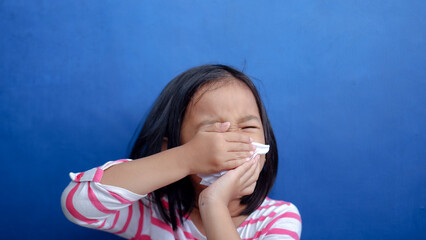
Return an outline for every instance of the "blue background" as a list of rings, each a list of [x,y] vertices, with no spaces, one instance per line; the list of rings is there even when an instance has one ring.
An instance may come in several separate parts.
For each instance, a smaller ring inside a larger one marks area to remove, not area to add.
[[[302,239],[426,239],[426,52],[426,1],[419,0],[357,1],[244,1],[217,0],[213,1],[38,1],[2,0],[0,4],[0,126],[1,233],[3,239],[118,239],[109,234],[79,227],[66,220],[60,208],[60,194],[69,181],[68,172],[86,170],[110,160],[126,157],[133,132],[167,82],[187,68],[206,63],[225,63],[241,69],[254,78],[266,104],[278,140],[280,156],[279,175],[271,197],[293,202],[299,209],[303,220]]]

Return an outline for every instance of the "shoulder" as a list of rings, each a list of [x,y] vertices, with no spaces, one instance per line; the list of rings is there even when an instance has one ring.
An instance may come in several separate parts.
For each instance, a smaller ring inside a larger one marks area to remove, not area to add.
[[[260,237],[264,239],[272,239],[276,238],[281,239],[287,239],[283,237],[285,236],[289,239],[300,239],[301,232],[302,226],[302,222],[300,214],[297,207],[293,204],[289,202],[277,200],[266,198],[263,202],[249,217],[247,223],[256,229],[255,237]],[[254,229],[251,230],[252,234]]]
[[[276,215],[287,213],[288,216],[293,216],[300,219],[300,214],[297,207],[293,204],[293,203],[280,200],[277,200],[271,199],[267,197],[256,211],[265,212],[272,212],[276,213],[273,215],[277,216]]]
[[[301,223],[301,217],[297,207],[293,204],[294,203],[279,200],[275,200],[268,198],[266,198],[261,205],[261,206],[256,209],[254,213],[258,216],[260,215],[270,219],[270,220],[275,222],[280,220],[281,219],[288,220],[292,220],[290,221],[296,220]]]

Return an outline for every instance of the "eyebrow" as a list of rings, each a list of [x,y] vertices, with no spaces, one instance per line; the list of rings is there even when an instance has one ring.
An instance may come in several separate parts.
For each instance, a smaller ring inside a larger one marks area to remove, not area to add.
[[[240,123],[247,122],[253,120],[255,120],[259,122],[260,124],[261,122],[260,120],[257,116],[253,115],[250,115],[246,116],[240,119],[239,122]]]
[[[255,120],[261,123],[260,118],[254,115],[248,115],[244,117],[239,119],[238,123],[249,122],[247,121]],[[208,120],[205,120],[200,123],[197,125],[197,129],[198,129],[205,125],[213,124],[217,122],[220,122],[220,120],[216,119],[212,119]]]

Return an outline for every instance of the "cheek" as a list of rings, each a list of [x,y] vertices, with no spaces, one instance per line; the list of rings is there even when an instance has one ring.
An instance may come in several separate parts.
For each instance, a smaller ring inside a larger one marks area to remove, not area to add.
[[[244,135],[246,135],[252,138],[254,142],[261,143],[261,144],[265,144],[265,139],[263,129],[257,129],[259,130],[251,131],[241,131],[240,133]]]
[[[258,143],[265,144],[265,141],[263,137],[262,139],[262,136],[258,134],[250,133],[242,133],[242,134],[250,137],[254,140],[253,141]]]
[[[266,155],[261,155],[259,160],[260,160],[261,168],[262,170],[264,166],[266,161]]]
[[[193,131],[190,127],[186,125],[182,125],[180,135],[180,140],[182,145],[190,141],[193,137],[195,135]]]
[[[180,141],[181,145],[182,145],[188,142],[189,141],[188,136],[185,136],[187,135],[183,132],[182,131],[180,137]]]

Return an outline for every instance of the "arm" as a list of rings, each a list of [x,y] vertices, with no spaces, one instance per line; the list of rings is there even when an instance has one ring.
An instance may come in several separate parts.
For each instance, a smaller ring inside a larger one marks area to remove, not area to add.
[[[201,200],[199,208],[200,208],[200,212],[203,223],[204,228],[206,232],[206,236],[208,240],[222,239],[237,240],[241,239],[235,227],[229,212],[227,205],[220,203],[214,203],[214,201],[210,201],[205,199]]]
[[[186,160],[187,150],[182,146],[171,149],[140,159],[120,164],[112,167],[104,172],[103,176],[100,182],[106,185],[110,185],[120,187],[141,195],[146,194],[177,181],[188,175],[191,171],[190,166]]]
[[[214,124],[213,129],[205,129],[197,134],[192,140],[181,146],[144,158],[132,161],[128,160],[109,162],[102,166],[79,174],[70,174],[72,181],[64,191],[61,200],[64,213],[68,219],[75,223],[83,226],[110,230],[114,230],[115,218],[126,220],[121,213],[132,214],[132,221],[140,212],[135,212],[139,206],[136,202],[147,194],[161,187],[165,186],[182,178],[191,173],[211,173],[234,168],[245,162],[245,158],[249,157],[252,149],[250,138],[232,133],[222,133],[228,129],[229,123],[221,129],[222,125]],[[217,130],[212,132],[206,130]]]
[[[251,156],[253,148],[249,137],[234,133],[226,132],[230,125],[229,123],[222,124],[217,123],[207,126],[201,130],[188,142],[181,146],[171,149],[143,158],[128,162],[112,167],[105,172],[101,180],[101,184],[116,186],[124,188],[138,194],[146,194],[177,181],[188,175],[198,173],[212,173],[235,168],[243,163]]]
[[[114,165],[129,161],[128,159],[108,162],[102,166],[83,172],[75,174],[69,173],[72,180],[62,193],[61,201],[62,209],[66,217],[72,222],[79,225],[91,228],[95,228],[118,234],[124,237],[133,237],[135,233],[135,229],[131,229],[126,226],[136,224],[143,216],[144,206],[138,202],[145,195],[139,195],[122,188],[100,184],[98,179],[102,178],[103,171]]]

